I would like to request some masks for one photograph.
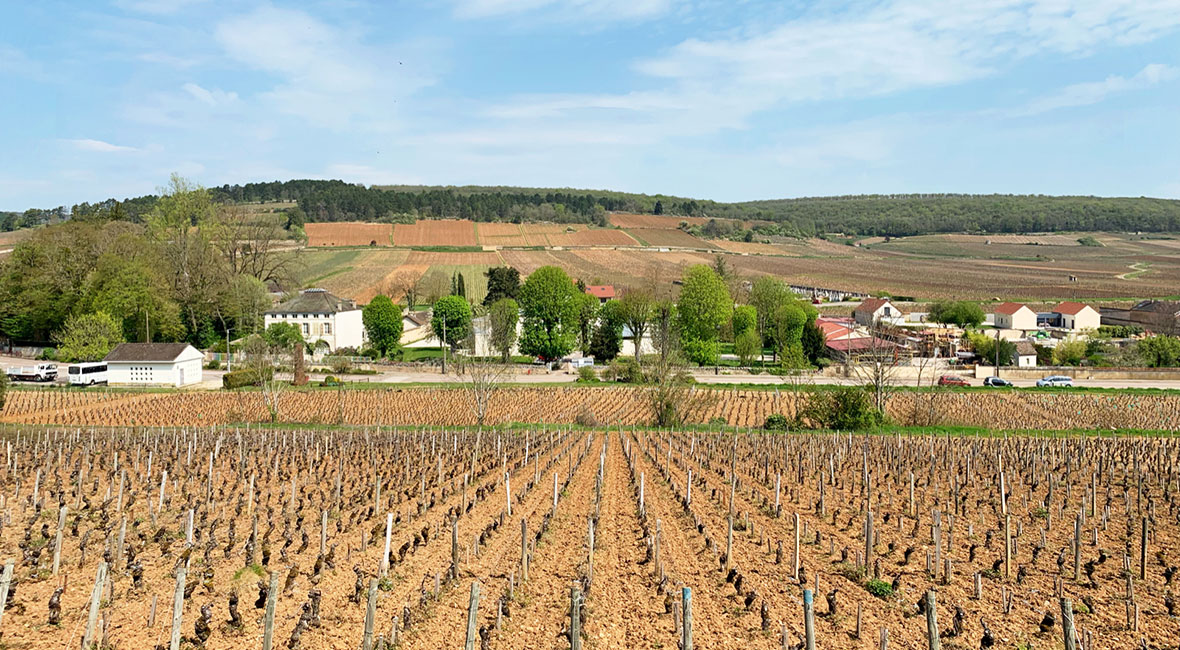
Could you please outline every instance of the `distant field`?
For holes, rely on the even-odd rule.
[[[649,283],[653,277],[666,286],[690,264],[713,264],[715,254],[723,254],[731,266],[751,279],[768,273],[798,284],[871,293],[882,291],[922,299],[948,298],[982,300],[996,298],[1051,302],[1064,299],[1131,300],[1180,294],[1180,239],[1147,238],[1111,233],[1084,233],[1036,236],[1037,245],[1014,237],[988,237],[969,235],[937,235],[896,239],[853,246],[825,240],[776,239],[773,244],[699,240],[679,230],[637,229],[650,248],[605,249],[571,248],[564,250],[503,249],[496,252],[435,252],[369,249],[303,251],[304,276],[333,292],[365,302],[378,292],[394,290],[401,280],[439,270],[449,275],[456,270],[463,271],[470,294],[482,297],[485,269],[507,263],[526,276],[544,264],[561,266],[574,278],[626,287]],[[530,246],[562,246],[617,245],[617,237],[628,237],[623,230],[576,227],[571,234],[563,224],[479,224],[472,224],[472,235],[478,228],[480,244],[494,240],[525,242]],[[1077,238],[1091,234],[1104,245],[1096,247],[1075,245]],[[424,245],[457,245],[452,241],[423,238]],[[466,228],[466,222],[451,221],[451,228]],[[672,247],[667,253],[653,249],[662,246]],[[717,251],[687,250],[676,246]]]
[[[421,220],[412,225],[402,224],[395,224],[393,231],[393,245],[400,247],[445,246],[473,246],[477,245],[474,222],[467,220]]]
[[[683,231],[675,229],[645,228],[631,228],[627,230],[630,235],[646,245],[654,247],[701,248],[716,248],[713,244],[693,236]]]
[[[349,222],[320,223],[305,223],[304,230],[307,235],[309,246],[390,246],[393,227],[389,224]]]

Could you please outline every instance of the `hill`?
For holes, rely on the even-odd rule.
[[[704,219],[707,236],[734,239],[774,236],[805,237],[836,233],[852,236],[908,236],[939,233],[1130,232],[1180,232],[1180,201],[1140,197],[930,194],[867,195],[783,199],[728,203],[658,194],[652,195],[589,189],[488,186],[418,186],[398,185],[365,187],[336,180],[295,180],[210,187],[214,200],[236,203],[296,202],[297,206],[286,210],[289,223],[357,221],[409,224],[418,219],[444,218],[488,222],[581,224],[611,226],[607,213],[618,212]],[[101,216],[137,221],[154,207],[157,196],[77,204],[67,211],[64,207],[0,213],[0,232],[80,217]]]

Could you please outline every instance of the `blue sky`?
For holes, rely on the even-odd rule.
[[[487,184],[597,188],[731,200],[840,194],[910,192],[1029,193],[1180,197],[1180,0],[896,0],[825,2],[730,0],[330,0],[302,3],[194,0],[4,1],[0,43],[0,210],[56,206],[154,192],[174,171],[206,186],[294,178],[337,178],[360,183]]]

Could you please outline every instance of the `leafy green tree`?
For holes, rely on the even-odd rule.
[[[795,295],[780,278],[768,275],[760,276],[754,283],[750,295],[750,304],[756,308],[756,320],[758,333],[765,344],[777,348],[773,337],[772,324],[773,317],[779,306],[795,300]]]
[[[585,355],[589,354],[589,350],[600,303],[598,298],[584,292],[579,294],[576,314],[578,333],[578,349]]]
[[[578,312],[581,293],[567,274],[559,267],[547,266],[535,270],[522,285],[518,296],[523,315],[523,333],[520,345],[521,354],[536,356],[548,361],[559,359],[573,349],[578,333]]]
[[[657,200],[654,206],[653,214],[658,215],[662,215],[664,212],[664,207],[661,200]]]
[[[176,340],[184,337],[185,332],[178,305],[169,298],[169,291],[161,276],[145,261],[108,253],[102,256],[86,281],[78,308],[83,313],[100,311],[122,321],[125,340],[135,341],[162,340]]]
[[[518,303],[513,298],[503,297],[492,304],[489,311],[489,315],[491,331],[490,338],[490,347],[499,353],[503,363],[509,363],[512,349],[516,343],[518,336],[517,332],[520,310]]]
[[[1087,349],[1087,345],[1086,341],[1079,339],[1062,341],[1054,348],[1053,357],[1054,362],[1058,365],[1077,365],[1086,357]]]
[[[68,319],[63,329],[54,337],[58,345],[58,359],[67,362],[92,362],[102,360],[117,345],[123,342],[123,324],[116,319],[103,311],[87,314],[73,316]]]
[[[982,307],[977,303],[966,301],[950,301],[942,300],[934,303],[930,306],[928,316],[930,320],[943,324],[952,324],[962,328],[977,327],[984,321],[985,317]]]
[[[735,343],[738,337],[746,331],[757,328],[757,311],[755,307],[751,305],[741,305],[734,309],[732,321],[732,327]]]
[[[0,409],[3,409],[5,402],[9,381],[6,373],[0,373]]]
[[[487,280],[487,294],[483,301],[484,306],[489,306],[504,298],[516,299],[520,286],[520,274],[516,268],[508,266],[489,268],[485,273]]]
[[[985,365],[994,365],[997,359],[996,338],[983,333],[969,332],[967,338],[976,354]],[[1011,341],[1000,338],[999,343],[999,366],[1013,365],[1015,361],[1016,345]]]
[[[814,366],[819,366],[821,363],[821,359],[828,359],[828,354],[825,335],[822,330],[817,324],[815,318],[810,318],[804,327],[802,338],[802,344],[804,353],[809,363]]]
[[[655,301],[650,291],[642,289],[626,289],[619,303],[620,315],[625,325],[630,329],[634,346],[635,359],[638,361],[642,353],[642,342],[652,316]]]
[[[784,367],[793,368],[802,368],[807,366],[807,360],[803,350],[802,340],[804,328],[808,320],[807,313],[798,301],[793,300],[777,307],[773,313],[770,330],[772,334],[778,360]]]
[[[434,305],[431,320],[432,330],[435,336],[449,346],[453,351],[465,342],[471,332],[472,312],[470,306],[465,299],[455,295],[441,297]]]
[[[402,309],[399,305],[395,305],[387,295],[377,295],[362,309],[362,320],[369,342],[383,356],[390,357],[394,356],[400,347],[400,340],[403,332]]]
[[[604,363],[615,359],[619,354],[622,344],[623,316],[620,302],[616,300],[611,300],[600,306],[598,313],[598,320],[593,332],[589,351],[597,363]]]
[[[306,342],[299,326],[293,323],[283,322],[276,322],[267,327],[262,336],[264,342],[272,348],[289,352],[296,344],[300,344]]]
[[[1161,335],[1145,337],[1136,344],[1137,353],[1147,367],[1174,367],[1180,364],[1180,338]]]
[[[762,342],[755,327],[750,327],[745,329],[735,337],[734,350],[743,366],[750,366],[762,351]]]
[[[731,316],[733,305],[727,287],[712,267],[704,265],[693,265],[685,271],[677,307],[683,349],[689,360],[700,365],[710,365],[719,361],[718,337],[722,326]]]

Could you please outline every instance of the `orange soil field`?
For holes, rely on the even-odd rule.
[[[722,249],[728,252],[744,254],[773,255],[784,255],[788,253],[774,244],[755,242],[743,242],[727,240],[707,240],[712,247]]]
[[[413,225],[395,224],[393,231],[393,245],[401,247],[430,246],[473,246],[477,245],[474,222],[467,220],[420,220]]]
[[[626,231],[641,242],[654,247],[672,247],[702,249],[715,248],[715,245],[705,240],[699,239],[683,231],[672,229],[653,229],[631,228]]]
[[[901,392],[889,402],[888,413],[897,422],[916,423],[933,411],[943,424],[1012,429],[1127,429],[1180,430],[1180,396],[1170,395],[1001,392],[997,393],[948,392],[936,394]],[[0,411],[0,422],[55,425],[180,426],[187,424],[213,425],[263,421],[269,418],[260,393],[248,391],[160,393],[112,392],[116,397],[75,402],[63,401],[55,391],[13,391],[14,399]],[[460,388],[395,388],[335,391],[292,390],[281,395],[279,420],[303,423],[367,425],[400,425],[409,424],[466,425],[476,423],[467,394]],[[573,423],[580,418],[628,425],[649,423],[653,417],[643,388],[621,387],[504,387],[492,395],[486,420],[490,425],[517,422]],[[723,422],[737,427],[761,427],[770,415],[780,413],[791,419],[808,398],[806,391],[770,390],[699,389],[700,398],[685,406],[693,423]]]
[[[527,236],[522,232],[521,225],[510,223],[476,223],[478,245],[491,246],[528,246],[545,244],[532,244]]]
[[[347,269],[317,282],[318,286],[339,296],[351,298],[362,304],[369,302],[375,295],[389,291],[398,279],[414,272],[414,264],[408,259],[416,252],[386,249],[384,250],[362,251]]]
[[[587,648],[675,648],[679,634],[680,593],[689,589],[695,647],[777,649],[803,639],[803,590],[815,593],[815,646],[840,650],[874,648],[884,628],[894,648],[927,647],[927,619],[914,604],[933,591],[938,629],[948,650],[978,648],[987,628],[996,648],[1061,647],[1059,595],[1071,601],[1079,637],[1093,639],[1092,648],[1163,648],[1180,636],[1171,588],[1180,550],[1177,511],[1180,444],[1175,439],[804,435],[635,430],[620,426],[579,431],[549,424],[509,430],[440,428],[329,430],[214,428],[52,429],[12,433],[0,482],[7,519],[0,549],[14,566],[4,618],[4,644],[11,648],[74,648],[86,635],[110,648],[168,647],[175,600],[182,646],[221,650],[261,647],[267,601],[261,589],[274,584],[273,646],[300,650],[356,650],[370,621],[373,646],[421,649],[459,646],[467,635],[470,595],[475,590],[475,647],[567,649],[571,592],[584,599],[583,642]],[[101,566],[109,568],[109,580],[93,588]],[[870,577],[889,589],[870,595]]]
[[[304,227],[309,246],[387,246],[391,244],[392,225],[388,224],[349,222],[334,222],[332,223],[307,223]]]
[[[623,231],[610,229],[584,229],[571,233],[564,232],[546,235],[550,246],[639,246],[638,242]]]

